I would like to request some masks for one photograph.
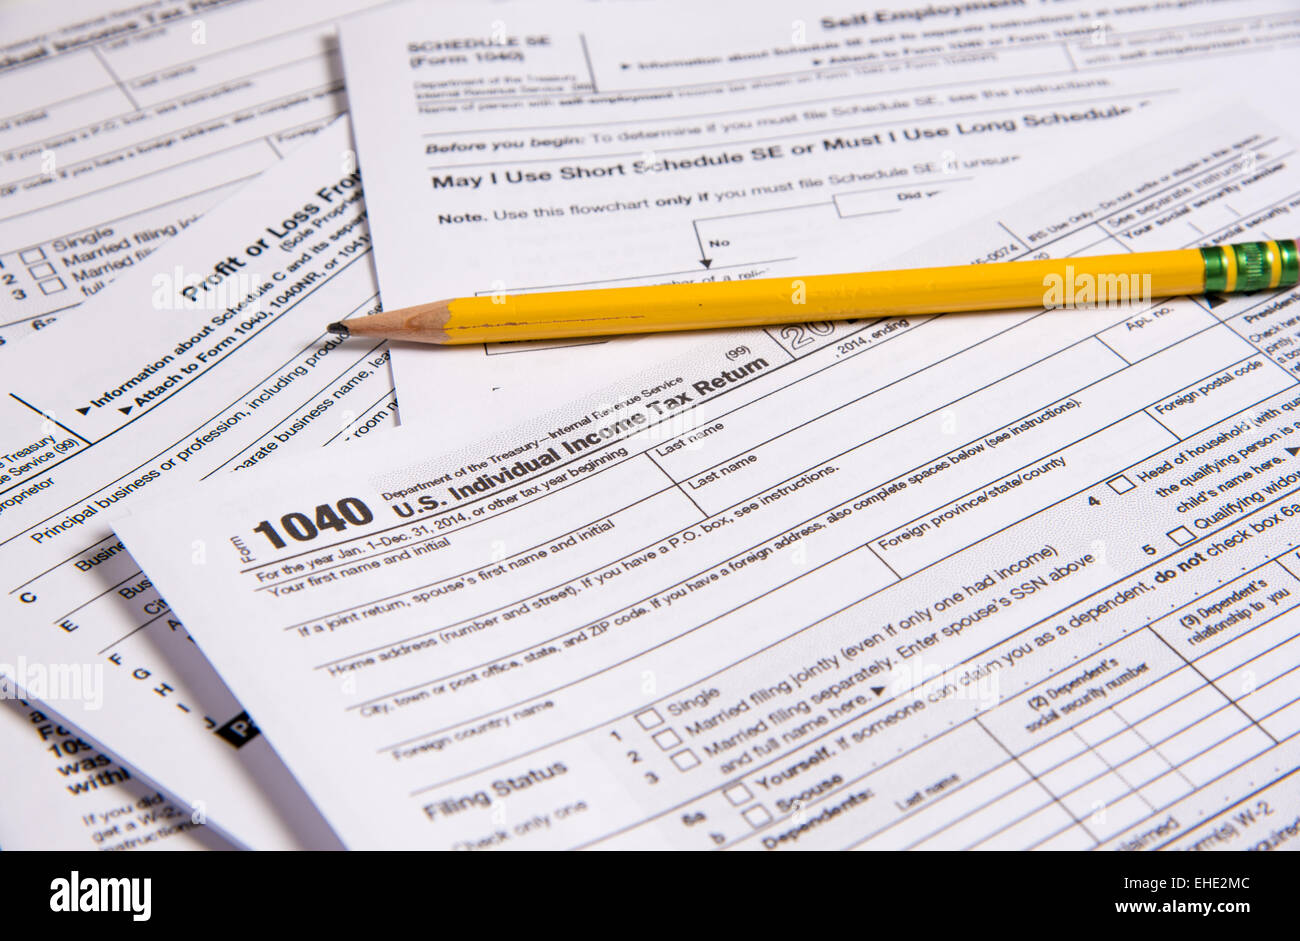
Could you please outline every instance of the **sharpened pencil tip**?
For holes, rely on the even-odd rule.
[[[346,324],[339,322],[328,324],[327,330],[345,339],[350,336],[350,331]]]

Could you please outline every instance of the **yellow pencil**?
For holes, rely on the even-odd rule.
[[[444,345],[650,333],[858,318],[1033,307],[1109,306],[1188,294],[1255,291],[1295,285],[1300,278],[1295,239],[1185,250],[847,274],[455,298],[357,318],[327,328],[341,335],[371,336]]]

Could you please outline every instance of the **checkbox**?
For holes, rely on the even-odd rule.
[[[19,254],[23,264],[29,265],[45,260],[46,256],[42,248],[38,247],[23,251]]]
[[[688,748],[673,754],[671,758],[680,771],[687,771],[699,765],[700,761],[694,752]]]
[[[51,276],[56,273],[53,264],[46,262],[29,267],[29,273],[32,277],[37,279]]]
[[[752,797],[752,793],[745,784],[741,782],[723,790],[724,795],[733,806],[739,806],[749,801]]]
[[[1168,537],[1178,545],[1182,546],[1194,541],[1195,537],[1184,525],[1174,530],[1167,533]]]
[[[643,729],[648,730],[663,724],[664,721],[660,713],[655,708],[651,708],[642,711],[634,716]]]
[[[57,277],[38,282],[43,293],[47,295],[60,292],[66,290],[66,285],[61,278]]]
[[[681,744],[681,740],[677,733],[671,728],[667,728],[657,733],[653,737],[655,742],[662,750],[667,750]]]
[[[753,828],[761,827],[771,822],[772,816],[768,810],[761,804],[757,804],[743,811],[743,815]]]
[[[1135,488],[1136,485],[1126,476],[1122,474],[1106,482],[1116,494],[1123,494]]]

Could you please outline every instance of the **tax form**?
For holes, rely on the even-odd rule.
[[[0,813],[0,849],[85,850],[188,850],[232,848],[213,832],[195,821],[193,814],[172,804],[158,790],[136,782],[131,771],[92,746],[78,731],[39,705],[16,699],[0,702],[0,752],[6,756],[0,774],[5,800],[5,812]]]
[[[1300,392],[1295,355],[1299,290],[1145,301],[1113,308],[894,318],[700,335],[679,359],[646,363],[619,383],[456,453],[441,454],[436,434],[408,427],[375,442],[361,462],[318,459],[212,482],[202,500],[140,502],[114,525],[348,847],[809,849],[814,848],[1294,849],[1300,748],[1300,579]],[[973,261],[1120,253],[1291,235],[1300,205],[1295,140],[1246,108],[1215,115],[945,236]],[[196,542],[208,547],[208,566],[198,574],[185,556]]]
[[[80,0],[55,4],[6,5],[0,12],[0,195],[0,346],[42,327],[96,294],[223,199],[347,109],[332,24],[340,17],[374,5],[374,0],[326,0],[306,6],[281,0],[162,0],[130,4],[117,0]]]
[[[104,525],[140,491],[184,487],[234,468],[248,470],[298,446],[363,439],[395,421],[396,405],[382,346],[360,347],[320,336],[322,324],[375,309],[376,297],[350,139],[341,127],[306,157],[290,156],[269,182],[254,182],[210,225],[202,223],[185,233],[190,242],[129,267],[124,283],[96,299],[110,315],[63,322],[32,341],[30,356],[5,373],[0,402],[7,403],[0,449],[0,559],[4,561],[6,606],[0,674],[19,673],[20,656],[37,666],[72,663],[105,670],[105,707],[94,713],[72,696],[52,699],[74,746],[80,738],[115,762],[114,769],[64,762],[46,775],[12,764],[9,775],[24,778],[23,793],[47,793],[49,817],[66,823],[73,846],[119,825],[102,817],[120,807],[119,770],[177,799],[180,811],[252,846],[317,845],[329,835],[291,833],[276,809],[306,803],[258,734],[257,725],[185,639],[184,627]],[[25,810],[18,818],[0,814],[0,846],[48,846],[52,837]],[[442,441],[465,440],[474,422],[440,432]],[[65,808],[99,802],[98,788],[109,787],[103,805],[71,816]],[[15,752],[33,746],[26,731],[15,729]]]
[[[384,344],[344,345],[322,331],[326,322],[378,308],[361,192],[348,125],[335,123],[149,260],[121,277],[104,296],[114,316],[67,320],[26,340],[0,376],[0,694],[39,700],[62,717],[91,746],[131,769],[132,777],[171,797],[184,813],[240,845],[264,848],[338,845],[246,711],[198,652],[178,617],[114,535],[108,522],[142,496],[172,490],[200,500],[204,483],[232,473],[243,476],[286,453],[327,446],[337,454],[395,424],[396,403]],[[69,759],[67,781],[41,774],[50,788],[82,786],[83,795],[120,783],[94,762],[83,767]],[[209,547],[196,541],[185,552],[196,573],[206,572]],[[83,814],[99,812],[87,796]]]
[[[971,5],[829,4],[815,10],[790,2],[679,4],[574,7],[500,4],[489,9],[434,3],[398,4],[350,19],[339,30],[361,158],[385,170],[368,182],[380,288],[388,310],[450,296],[770,276],[783,261],[811,274],[828,273],[825,245],[859,246],[847,270],[875,267],[913,242],[918,229],[902,222],[924,205],[961,207],[1068,172],[1116,146],[1131,147],[1154,112],[1174,102],[1199,103],[1208,90],[1288,82],[1300,36],[1300,10],[1289,0],[1202,3],[1190,8],[1125,2],[1102,7],[1003,0]],[[439,420],[445,401],[455,400],[463,418],[492,423],[545,402],[555,406],[643,360],[670,354],[690,341],[660,339],[489,345],[448,350],[400,344],[394,351],[394,375],[409,401],[406,421]],[[1278,100],[1279,119],[1300,126],[1294,103]],[[1031,143],[1052,155],[1049,162],[1028,159]]]

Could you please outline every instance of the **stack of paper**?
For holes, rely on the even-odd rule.
[[[1300,199],[1300,116],[1290,98],[1237,101],[1230,92],[1290,80],[1300,16],[1289,0],[1091,10],[1010,0],[829,9],[812,19],[802,3],[237,3],[126,8],[93,0],[3,13],[0,221],[0,569],[4,848],[1269,848],[1286,844],[1297,818],[1300,557],[1296,290],[1136,302],[1108,309],[907,317],[653,337],[435,348],[333,337],[327,323],[444,297],[1137,252],[1293,236]]]

